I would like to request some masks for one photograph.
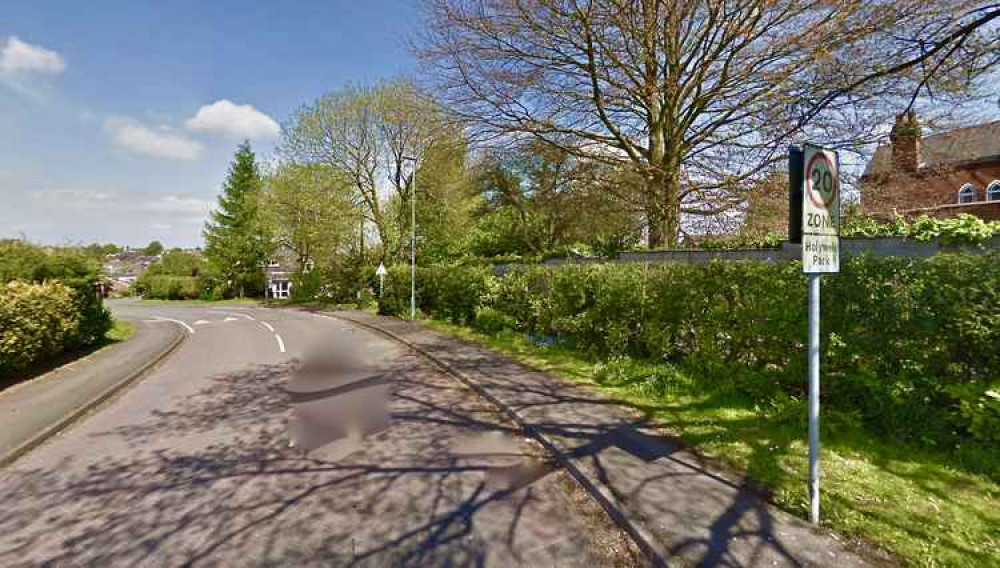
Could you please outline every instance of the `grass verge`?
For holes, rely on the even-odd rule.
[[[974,469],[964,468],[951,454],[912,447],[877,438],[846,421],[821,417],[823,492],[823,524],[844,535],[861,538],[898,556],[904,563],[920,566],[1000,566],[1000,473],[985,471],[983,464],[996,463],[996,456],[982,456]],[[719,378],[718,373],[695,368],[621,360],[598,362],[560,344],[543,347],[512,331],[489,335],[431,319],[430,327],[491,348],[526,364],[576,382],[595,386],[614,398],[650,414],[668,432],[697,448],[701,453],[745,472],[770,490],[773,502],[804,519],[808,516],[808,451],[805,403],[791,399],[769,405],[754,404],[731,386],[738,377]]]
[[[128,321],[116,319],[113,322],[112,328],[106,333],[104,345],[116,343],[127,340],[135,333],[135,326]]]

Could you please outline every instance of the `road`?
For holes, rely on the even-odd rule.
[[[492,407],[454,379],[388,339],[324,315],[252,307],[111,304],[117,316],[135,318],[154,326],[174,326],[189,334],[183,345],[149,374],[89,416],[0,472],[0,566],[260,566],[515,565],[542,566],[631,565],[637,563],[633,547],[565,473],[555,468]]]

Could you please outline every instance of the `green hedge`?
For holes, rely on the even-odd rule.
[[[19,240],[0,240],[0,311],[0,333],[3,343],[0,353],[0,374],[10,373],[59,352],[84,348],[101,343],[112,324],[110,315],[97,292],[100,270],[99,263],[76,248],[44,248]],[[70,311],[66,311],[68,297]]]
[[[74,290],[63,284],[55,281],[38,284],[13,281],[2,285],[0,289],[0,376],[21,370],[32,364],[59,353],[65,349],[81,342],[81,325],[86,319],[80,310],[77,295]]]
[[[552,336],[602,358],[620,356],[697,365],[706,380],[732,380],[743,393],[762,402],[805,395],[806,282],[798,263],[715,262],[708,264],[633,265],[617,264],[525,268],[498,278],[487,269],[444,267],[421,268],[417,273],[419,309],[430,316],[477,326],[490,333],[504,326],[525,333]],[[860,423],[885,435],[930,444],[957,444],[971,437],[984,442],[1000,442],[1000,263],[998,256],[943,255],[928,259],[854,257],[845,262],[841,273],[823,279],[823,404],[845,420]],[[409,271],[393,270],[388,278],[379,311],[390,314],[408,314]]]
[[[196,299],[202,296],[203,287],[198,277],[165,275],[144,275],[137,280],[135,287],[137,292],[146,298],[169,300],[183,300]]]

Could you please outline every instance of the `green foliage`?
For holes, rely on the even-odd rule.
[[[266,232],[266,224],[261,216],[260,207],[262,183],[255,157],[247,141],[239,146],[220,197],[218,207],[212,214],[212,220],[205,225],[204,234],[206,244],[205,255],[211,266],[211,283],[209,287],[216,296],[220,290],[230,296],[258,295],[263,293],[264,281],[263,267],[267,259],[270,240]]]
[[[19,240],[0,241],[0,283],[16,281],[39,283],[57,281],[73,290],[73,300],[78,318],[77,324],[72,332],[62,337],[64,349],[76,349],[96,344],[101,341],[111,325],[111,316],[104,307],[96,288],[100,277],[100,266],[96,259],[89,257],[81,250],[70,248],[45,249]]]
[[[434,317],[464,324],[473,323],[491,333],[505,328],[564,338],[597,357],[631,357],[635,359],[698,366],[706,375],[738,377],[737,389],[763,404],[785,405],[782,401],[801,401],[805,394],[806,285],[798,263],[715,262],[702,265],[583,265],[521,268],[499,278],[484,268],[430,267],[417,270],[417,295],[420,311]],[[995,371],[1000,365],[1000,259],[994,256],[944,255],[928,259],[854,257],[845,261],[841,273],[824,279],[824,405],[882,435],[928,445],[957,445],[968,436],[987,443],[994,434],[994,399],[983,393],[996,391]],[[384,314],[408,314],[409,271],[394,270],[387,279],[387,291],[379,308]]]
[[[10,281],[0,287],[0,376],[19,371],[32,364],[62,352],[78,335],[82,318],[73,290],[64,284],[54,281],[37,284],[32,284],[19,281]]]
[[[955,217],[942,219],[921,216],[911,222],[899,217],[888,223],[879,222],[870,218],[857,218],[846,223],[842,229],[842,237],[904,237],[926,242],[937,239],[947,245],[976,245],[1000,234],[1000,221],[987,222],[978,217],[967,214],[961,214]]]
[[[208,278],[203,275],[207,265],[200,256],[175,249],[162,255],[161,259],[140,276],[134,285],[135,292],[148,299],[177,300],[185,300],[202,298],[211,300],[212,292]]]
[[[135,283],[136,291],[145,298],[167,300],[187,300],[203,298],[205,293],[199,278],[188,276],[179,276],[163,274],[145,274]]]
[[[783,242],[788,240],[787,233],[771,233],[769,234],[743,234],[719,236],[707,236],[694,239],[690,244],[690,248],[701,250],[751,250],[780,248]]]
[[[200,275],[204,268],[204,259],[198,255],[186,252],[179,249],[174,249],[164,254],[156,263],[153,263],[143,275],[162,275],[196,277]]]
[[[516,323],[513,318],[494,308],[490,307],[480,307],[476,309],[473,327],[479,331],[488,335],[495,335],[504,331],[512,330],[516,327]]]
[[[158,240],[153,240],[142,251],[144,255],[149,256],[156,256],[161,254],[164,250],[164,246]]]

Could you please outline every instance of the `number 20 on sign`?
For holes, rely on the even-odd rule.
[[[840,190],[838,160],[835,152],[812,146],[805,146],[804,151],[802,230],[803,239],[802,258],[804,272],[810,274],[839,272],[839,262]]]

